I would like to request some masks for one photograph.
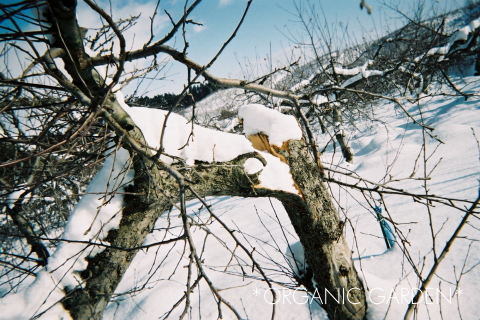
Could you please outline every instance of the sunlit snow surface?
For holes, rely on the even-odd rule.
[[[281,147],[283,143],[289,140],[300,140],[302,137],[302,132],[294,116],[283,114],[273,109],[266,108],[266,107],[259,104],[248,104],[240,107],[238,111],[238,117],[243,120],[244,131],[247,136],[262,133],[268,136],[269,144]]]
[[[339,189],[337,185],[331,184],[331,191],[338,201],[341,218],[348,217],[355,228],[355,238],[348,222],[345,235],[353,251],[357,270],[370,290],[367,296],[369,304],[368,319],[402,319],[412,292],[419,285],[398,244],[387,253],[380,229],[372,211],[359,192]],[[472,129],[480,136],[480,99],[442,96],[433,99],[425,98],[420,103],[422,114],[428,124],[435,127],[434,133],[446,144],[440,145],[427,164],[428,172],[442,159],[428,181],[430,193],[461,199],[475,200],[478,190],[479,156]],[[387,103],[376,108],[374,116],[380,121],[356,123],[360,131],[349,137],[355,155],[354,164],[344,162],[340,153],[329,148],[322,158],[324,163],[337,169],[354,171],[370,181],[383,182],[392,175],[393,179],[408,178],[414,169],[415,160],[421,150],[422,131],[393,104]],[[104,319],[156,319],[165,315],[182,296],[186,288],[188,256],[182,257],[184,243],[173,244],[151,248],[138,253],[124,277],[104,315]],[[209,214],[198,201],[190,201],[186,212],[197,221],[203,221],[224,243],[209,235],[203,247],[206,233],[198,228],[192,229],[196,245],[207,273],[224,298],[231,302],[244,319],[270,319],[272,310],[271,299],[266,283],[252,278],[252,262],[238,247],[235,252],[241,259],[231,259],[235,246],[229,234],[216,221],[208,220]],[[263,266],[268,276],[280,283],[293,284],[288,275],[292,269],[282,253],[290,253],[287,242],[293,244],[298,241],[284,209],[278,201],[266,199],[247,199],[224,197],[211,197],[206,200],[210,207],[231,229],[240,230],[245,234],[235,233],[248,249]],[[463,319],[478,319],[477,295],[480,284],[480,269],[473,266],[480,261],[480,248],[478,243],[460,237],[454,244],[429,286],[432,297],[427,307],[431,319],[440,319],[438,299],[435,291],[441,281],[441,290],[445,296],[459,288],[462,294],[453,295],[450,302],[440,296],[443,319],[459,319],[459,308]],[[386,206],[388,212],[408,239],[407,247],[413,260],[425,277],[432,265],[431,240],[428,215],[424,206],[414,202],[411,197],[386,196]],[[0,319],[24,319],[33,315],[48,293],[53,290],[50,300],[43,305],[43,310],[62,297],[61,291],[52,289],[48,272],[40,271],[38,280],[15,295],[10,295],[0,300]],[[276,305],[276,319],[327,319],[322,309],[315,304],[305,303],[302,292],[287,291]],[[437,254],[441,251],[463,216],[462,212],[437,204],[432,208],[434,231],[438,232],[436,242]],[[190,296],[191,304],[186,318],[217,319],[218,307],[206,283],[202,282]],[[178,210],[165,214],[157,221],[154,232],[147,237],[146,243],[164,240],[182,233]],[[456,85],[466,93],[477,93],[480,87],[479,77],[456,79]],[[460,235],[472,239],[479,239],[480,222],[472,217]],[[393,185],[417,193],[422,193],[422,180],[407,180]],[[43,315],[42,319],[57,319],[63,314],[59,305]],[[427,137],[427,154],[433,153],[438,143]],[[406,106],[416,119],[420,117],[418,104]],[[161,124],[162,119],[147,117],[137,120],[132,112],[134,120]],[[424,300],[421,304],[418,319],[428,319]],[[154,145],[160,131],[156,129],[146,141]],[[223,319],[233,319],[233,314],[222,305]],[[183,310],[183,303],[168,318],[177,319]],[[416,178],[422,176],[422,161],[418,161]],[[204,157],[213,157],[213,145],[209,145]],[[329,139],[319,134],[318,143],[322,147]],[[393,287],[397,289],[395,298],[387,299]],[[462,271],[467,273],[462,275],[458,288],[454,286]],[[184,139],[188,136],[189,124],[183,124],[185,128]],[[168,225],[172,231],[164,239],[165,229]],[[296,258],[302,257],[295,244]],[[283,294],[283,286],[273,285]],[[246,144],[243,152],[250,151],[250,147]],[[204,143],[196,142],[200,150]],[[346,181],[344,175],[337,178]]]
[[[332,192],[346,212],[339,209],[342,218],[346,214],[355,228],[356,246],[350,226],[345,231],[352,248],[357,269],[368,288],[368,319],[402,319],[413,292],[420,286],[397,244],[393,250],[386,251],[378,222],[360,194],[351,190],[345,191],[331,183]],[[462,199],[473,199],[477,196],[479,164],[477,147],[471,128],[480,133],[480,100],[472,97],[467,101],[463,98],[439,97],[434,99],[426,98],[420,104],[425,120],[436,128],[434,132],[445,144],[440,146],[428,162],[428,172],[442,159],[429,180],[430,193]],[[338,169],[352,170],[372,181],[382,182],[386,171],[395,179],[408,178],[411,174],[422,144],[422,130],[392,104],[386,103],[375,110],[375,117],[381,121],[358,124],[361,132],[349,138],[356,157],[353,165],[344,162],[339,152],[334,154],[330,148],[323,157],[325,163],[339,164]],[[145,290],[120,296],[108,306],[105,319],[155,319],[162,316],[183,296],[188,260],[185,256],[175,270],[183,249],[181,243],[139,253],[118,289],[119,294],[140,288]],[[257,252],[268,253],[271,259],[284,267],[275,266],[264,257],[256,256],[268,268],[292,270],[281,253],[288,252],[287,243],[294,244],[297,240],[287,216],[279,202],[271,200],[285,230],[282,232],[268,199],[245,199],[221,197],[207,199],[212,208],[232,229],[244,231],[250,248],[255,247]],[[476,297],[480,283],[480,271],[477,267],[463,275],[459,284],[462,295],[454,295],[456,281],[454,267],[458,277],[465,261],[464,272],[480,261],[479,246],[474,241],[466,260],[469,240],[458,239],[443,262],[437,273],[443,280],[437,277],[428,285],[432,300],[427,301],[431,319],[439,319],[439,297],[444,319],[458,319],[458,305],[463,319],[478,319]],[[271,297],[264,282],[238,276],[242,271],[235,260],[226,268],[232,254],[210,235],[202,255],[209,275],[218,289],[231,288],[221,292],[237,309],[245,319],[267,319],[271,317]],[[410,242],[407,246],[414,262],[422,269],[424,255],[428,253],[423,272],[424,277],[432,265],[430,232],[426,207],[413,202],[412,197],[386,196],[386,205],[389,213]],[[327,319],[325,313],[315,304],[306,303],[301,292],[285,291],[286,296],[276,304],[277,319]],[[432,210],[434,230],[438,232],[436,249],[439,253],[461,219],[463,213],[437,204]],[[218,316],[217,306],[207,285],[203,283],[190,297],[192,304],[188,314],[194,319],[211,319]],[[187,213],[203,221],[208,220],[208,214],[198,201],[191,201]],[[181,225],[177,210],[157,221],[158,230],[169,225]],[[477,92],[480,84],[472,77],[456,82],[467,93]],[[394,185],[421,194],[422,181],[407,180]],[[236,248],[226,232],[215,222],[208,227],[222,238],[232,250]],[[461,234],[477,240],[479,231],[467,225]],[[292,283],[287,276],[278,272],[267,271],[276,281]],[[194,233],[198,248],[202,246],[206,234],[197,229]],[[162,232],[156,231],[148,237],[147,243],[163,239]],[[419,319],[428,319],[424,299],[420,304]],[[438,143],[427,137],[427,154],[433,152]],[[170,318],[175,319],[184,311],[182,305],[174,310]],[[414,116],[419,118],[418,105],[407,105]],[[227,319],[235,317],[223,306],[223,316]],[[237,250],[244,262],[251,264],[247,256]],[[442,293],[449,299],[437,294],[440,280]],[[478,228],[477,219],[471,218],[471,224]],[[394,297],[388,299],[392,288],[396,288]],[[421,177],[422,168],[418,167],[416,177]],[[275,286],[280,294],[284,293],[281,286]],[[328,142],[321,137],[319,144]],[[225,269],[234,276],[222,273]],[[248,275],[252,270],[244,267]]]

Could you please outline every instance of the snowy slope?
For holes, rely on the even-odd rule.
[[[409,302],[419,285],[399,246],[386,252],[379,225],[364,199],[358,192],[342,189],[332,183],[330,187],[339,204],[339,211],[347,216],[355,227],[355,238],[351,228],[346,228],[347,238],[352,245],[357,268],[370,291],[368,319],[402,319]],[[277,319],[326,319],[325,313],[314,303],[306,303],[302,293],[281,288],[293,288],[294,282],[290,277],[292,268],[282,254],[287,251],[287,242],[294,243],[296,238],[285,212],[276,199],[272,201],[284,231],[280,227],[268,199],[244,199],[222,197],[207,199],[214,211],[233,229],[240,230],[245,234],[244,244],[256,249],[258,259],[269,266],[268,274],[278,282],[285,283],[285,287],[277,286],[281,295],[287,295],[276,304]],[[420,104],[424,119],[435,128],[434,132],[445,144],[440,145],[428,162],[428,172],[442,159],[428,181],[430,193],[471,200],[477,196],[479,171],[478,152],[471,128],[480,133],[480,100],[471,97],[467,102],[463,97],[437,97],[423,99]],[[408,178],[412,172],[423,141],[422,130],[391,103],[381,103],[374,113],[383,123],[363,123],[351,141],[355,154],[355,165],[344,162],[340,154],[328,150],[322,158],[336,170],[350,170],[369,180],[383,182],[386,170],[395,179]],[[117,292],[127,293],[134,288],[143,290],[120,295],[108,307],[104,319],[155,319],[164,315],[182,295],[185,288],[187,257],[181,258],[183,248],[178,245],[163,247],[138,254]],[[429,287],[432,300],[422,301],[418,319],[428,319],[427,310],[431,319],[440,319],[439,308],[441,304],[443,319],[459,319],[459,309],[463,319],[478,319],[475,298],[480,282],[480,269],[474,268],[462,276],[458,287],[454,287],[462,271],[467,271],[480,261],[479,244],[458,238],[443,263]],[[265,283],[253,279],[248,257],[240,252],[243,262],[229,262],[235,246],[227,234],[217,222],[211,222],[208,227],[223,239],[224,244],[209,236],[202,257],[217,288],[230,288],[222,292],[246,319],[266,319],[271,317],[271,296]],[[425,277],[432,264],[430,228],[426,207],[413,201],[410,196],[386,196],[383,206],[409,241],[408,249],[413,260]],[[437,204],[433,209],[433,227],[437,235],[435,248],[439,253],[462,217],[461,212]],[[212,319],[218,316],[217,306],[206,285],[201,285],[191,297],[192,303],[189,315],[192,319]],[[156,230],[148,239],[147,243],[162,239],[166,225],[179,226],[181,222],[175,210],[157,221]],[[392,181],[392,185],[416,193],[422,193],[423,180]],[[468,93],[478,92],[480,86],[479,77],[458,79],[458,83]],[[197,200],[189,203],[189,213],[199,221],[205,221],[209,216]],[[472,217],[471,225],[463,229],[462,236],[478,240],[480,224]],[[434,151],[439,142],[427,137],[427,155]],[[205,233],[197,230],[195,239],[198,246],[203,244]],[[409,112],[419,118],[418,105],[409,105]],[[169,318],[176,319],[184,309],[180,305]],[[223,307],[224,319],[233,318],[233,314]],[[414,178],[423,176],[421,160]],[[242,271],[242,264],[247,277],[241,277]],[[458,288],[463,294],[454,294]],[[436,291],[440,286],[441,294]]]
[[[304,263],[295,233],[281,204],[273,199],[247,199],[223,197],[211,197],[206,200],[211,208],[234,233],[263,268],[280,298],[275,305],[276,319],[328,319],[315,299],[306,300],[304,291],[295,291],[294,272]],[[349,219],[345,232],[353,251],[357,269],[369,290],[367,300],[369,304],[368,319],[402,319],[408,304],[419,284],[398,243],[392,250],[386,251],[380,228],[371,208],[360,192],[329,183],[341,216]],[[430,194],[472,200],[478,195],[479,156],[472,128],[480,135],[480,100],[475,97],[465,98],[446,95],[423,99],[417,104],[407,104],[408,111],[416,118],[422,117],[435,128],[434,133],[444,144],[425,136],[428,159],[427,172],[435,168],[427,182]],[[424,137],[422,129],[393,104],[379,100],[374,117],[382,121],[357,123],[358,131],[349,138],[355,154],[354,164],[345,163],[340,153],[328,148],[322,158],[327,167],[334,170],[354,172],[368,180],[383,183],[391,179],[388,185],[415,193],[423,193],[423,179],[422,144]],[[193,230],[194,240],[208,275],[223,297],[231,303],[244,319],[270,319],[273,310],[271,292],[257,271],[253,271],[251,259],[233,241],[230,233],[217,221],[212,218],[199,201],[188,202],[187,212],[198,225]],[[183,241],[139,252],[125,275],[104,315],[104,319],[156,319],[164,317],[181,298],[186,288],[188,256],[184,254]],[[472,218],[452,247],[429,286],[430,300],[420,302],[420,319],[460,319],[478,319],[476,296],[480,282],[480,253],[478,241],[480,224],[476,218]],[[381,206],[408,240],[405,247],[424,278],[433,264],[430,220],[426,207],[413,201],[411,196],[387,195],[381,204],[377,195],[373,195],[372,204]],[[2,311],[0,317],[6,319],[30,317],[40,305],[43,310],[63,294],[51,286],[62,279],[45,280],[46,272],[40,272],[38,280],[32,284],[25,283],[23,291],[0,300]],[[436,239],[435,250],[440,252],[463,216],[462,212],[436,203],[431,209],[431,218]],[[189,319],[214,319],[220,316],[217,304],[207,285],[202,281],[190,296],[191,306],[186,312]],[[157,221],[154,232],[147,237],[146,244],[178,236],[181,232],[182,223],[177,210],[165,214]],[[480,79],[475,76],[456,80],[456,85],[469,94],[480,90]],[[152,112],[141,108],[131,108],[130,112],[144,124],[161,125],[161,118],[147,115],[143,117],[134,110]],[[58,304],[55,308],[41,318],[50,319],[59,318],[63,313]],[[42,300],[33,298],[46,290],[52,290],[51,300],[42,306]],[[331,172],[332,177],[343,182],[352,182],[356,179]],[[172,311],[169,318],[176,319],[182,314],[184,308],[181,304]],[[221,309],[223,319],[233,319],[235,315],[223,305]],[[298,265],[293,267],[289,244],[293,246]],[[150,142],[154,145],[160,133],[153,129]],[[204,131],[198,129],[195,144],[200,143]],[[319,136],[319,146],[325,145],[328,137]],[[174,117],[176,122],[188,127],[186,121]],[[251,150],[249,146],[240,148],[239,153]],[[34,310],[29,310],[29,304],[36,302]],[[86,200],[79,204],[78,213],[85,204]],[[193,159],[187,152],[183,157]],[[49,285],[42,288],[42,281]],[[232,259],[233,251],[238,257]],[[219,136],[226,134],[216,131]],[[236,139],[246,139],[238,135]]]
[[[480,103],[477,98],[471,98],[467,101],[462,97],[441,97],[425,98],[417,105],[411,105],[408,111],[419,118],[419,106],[427,123],[435,127],[434,134],[445,143],[441,144],[426,136],[427,155],[431,156],[427,164],[427,173],[435,168],[428,181],[429,194],[460,199],[475,200],[478,195],[479,157],[476,141],[472,133],[472,127],[479,135],[480,129]],[[365,258],[357,261],[372,295],[369,314],[369,319],[402,319],[413,292],[420,287],[399,246],[386,253],[380,229],[370,208],[366,209],[360,193],[342,190],[332,185],[333,193],[338,195],[347,216],[354,222],[356,230],[355,235],[358,247],[354,254]],[[423,174],[423,161],[415,162],[422,145],[422,130],[410,121],[392,104],[387,104],[376,110],[376,117],[386,122],[365,129],[363,134],[356,134],[351,140],[355,155],[355,164],[339,163],[346,169],[354,171],[364,178],[381,183],[389,180],[391,175],[394,180],[408,179],[416,165],[416,177],[421,178]],[[462,276],[459,285],[455,286],[462,270],[467,271],[480,261],[479,244],[465,239],[457,239],[438,271],[428,288],[433,300],[428,301],[428,313],[432,319],[440,319],[439,306],[441,302],[443,319],[460,319],[459,308],[463,319],[477,319],[478,307],[474,301],[480,282],[480,270],[475,268]],[[433,263],[431,248],[432,240],[427,209],[409,197],[392,195],[385,198],[385,204],[389,213],[410,243],[406,245],[412,257],[425,278]],[[436,250],[438,255],[462,218],[462,213],[446,206],[436,204],[431,208],[433,229],[436,234]],[[390,185],[416,193],[423,193],[423,180],[406,180],[392,183]],[[479,88],[479,77],[457,79],[457,84],[467,93],[477,93]],[[461,235],[470,239],[478,239],[478,219],[471,218],[468,226],[463,229]],[[426,308],[422,307],[418,319],[428,319]],[[340,157],[337,153],[333,158],[332,163],[338,163]],[[446,299],[436,291],[440,287],[443,294],[450,297]],[[387,299],[394,287],[396,288],[392,299]],[[347,234],[353,243],[353,231]],[[462,295],[455,295],[455,289],[461,290]],[[425,299],[421,304],[425,307]]]

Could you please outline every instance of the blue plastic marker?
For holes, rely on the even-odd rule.
[[[395,235],[390,225],[384,218],[382,214],[382,209],[378,206],[377,205],[374,209],[377,215],[377,219],[378,219],[387,248],[387,249],[391,249],[395,245],[396,239]]]

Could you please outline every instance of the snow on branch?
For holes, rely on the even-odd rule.
[[[284,142],[290,140],[300,140],[302,137],[302,132],[295,118],[290,115],[285,115],[275,110],[267,108],[265,106],[258,104],[252,104],[248,105],[245,105],[239,108],[238,115],[243,121],[244,131],[247,136],[254,135],[258,133],[262,133],[268,136],[269,144],[281,147]]]
[[[172,163],[173,159],[165,155],[182,158],[189,165],[193,165],[198,160],[209,163],[230,161],[243,154],[256,151],[249,140],[244,136],[210,129],[195,125],[192,132],[191,126],[185,118],[177,114],[172,113],[169,117],[165,131],[163,144],[164,154],[160,159],[166,163]],[[243,119],[245,134],[249,136],[261,132],[267,135],[271,144],[281,146],[286,140],[301,140],[302,132],[294,117],[285,115],[261,105],[247,105],[239,108],[239,117]],[[292,193],[298,194],[293,182],[288,165],[284,163],[278,158],[266,152],[260,152],[267,162],[266,167],[256,159],[249,159],[244,166],[247,173],[252,174],[262,170],[259,176],[261,184],[256,186],[273,190],[281,190]],[[130,107],[124,103],[122,94],[117,92],[117,98],[120,104],[131,117],[142,132],[148,144],[154,148],[158,148],[161,134],[167,111],[157,109],[138,107]]]
[[[169,164],[173,162],[173,158],[166,155],[182,158],[189,165],[193,165],[196,160],[212,163],[213,162],[224,162],[229,161],[242,154],[255,151],[250,142],[244,136],[232,134],[205,128],[197,125],[192,126],[186,118],[172,112],[168,118],[162,143],[164,150],[164,154],[159,158],[164,162]],[[117,92],[117,99],[122,107],[130,116],[142,132],[149,146],[156,149],[160,146],[160,138],[164,124],[168,111],[158,109],[141,107],[131,107],[125,104],[123,96],[120,92]]]
[[[368,66],[374,62],[371,60],[369,60],[364,64],[365,65],[350,69],[346,69],[339,67],[335,67],[334,69],[337,74],[344,75],[355,75],[348,79],[343,83],[341,84],[340,88],[345,88],[358,81],[364,78],[367,78],[371,76],[383,76],[385,72],[377,70],[367,70]]]
[[[426,56],[426,57],[431,56],[439,56],[439,61],[443,60],[444,56],[450,53],[452,48],[457,41],[467,42],[470,34],[473,34],[480,25],[480,17],[470,22],[468,25],[467,25],[457,30],[450,38],[450,39],[444,46],[431,48],[426,54],[420,56],[415,58],[414,61],[417,62]]]

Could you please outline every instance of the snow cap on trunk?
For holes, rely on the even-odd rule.
[[[130,107],[124,102],[124,98],[120,90],[117,94],[117,99],[122,107],[131,117],[135,123],[141,130],[147,143],[154,148],[158,148],[160,144],[160,140],[165,121],[167,118],[163,140],[163,147],[165,152],[170,155],[184,159],[188,165],[194,165],[195,160],[210,162],[222,162],[229,161],[242,154],[254,151],[249,141],[243,136],[214,130],[196,125],[192,125],[187,119],[175,113],[171,113],[167,119],[168,112],[164,110],[141,107]],[[159,158],[166,163],[172,163],[173,159],[163,155]]]
[[[243,125],[245,134],[248,136],[262,133],[268,136],[269,144],[281,147],[284,142],[290,140],[300,140],[302,137],[302,132],[295,118],[290,115],[285,115],[273,109],[271,109],[259,104],[250,104],[239,107],[238,114],[239,118],[243,119]]]

